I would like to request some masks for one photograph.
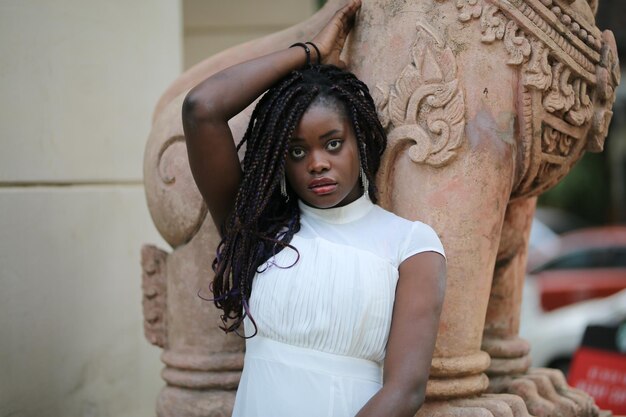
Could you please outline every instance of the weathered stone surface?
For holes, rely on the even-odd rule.
[[[427,222],[439,232],[448,256],[448,284],[425,403],[418,416],[594,416],[599,412],[587,395],[567,387],[562,376],[546,370],[529,370],[528,344],[518,338],[519,312],[529,231],[537,195],[557,183],[585,151],[602,151],[619,76],[615,42],[610,32],[601,32],[593,21],[598,2],[579,0],[415,0],[411,1],[365,0],[346,50],[351,69],[371,88],[390,141],[377,179],[383,206],[404,217]],[[147,199],[155,224],[175,250],[165,258],[167,283],[165,377],[169,385],[160,396],[158,409],[161,416],[228,415],[242,362],[243,342],[217,330],[218,311],[197,296],[198,289],[206,288],[218,236],[186,167],[186,153],[180,123],[180,105],[186,90],[222,67],[274,50],[294,39],[308,39],[344,0],[331,0],[318,14],[295,28],[227,51],[201,63],[176,80],[157,105],[154,127],[146,147],[145,170]],[[249,116],[250,108],[230,121],[235,138],[242,135]]]

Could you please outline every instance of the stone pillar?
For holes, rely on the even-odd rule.
[[[492,392],[516,394],[534,415],[595,415],[598,411],[588,396],[568,388],[561,374],[546,370],[528,372],[528,344],[517,337],[527,241],[536,196],[558,182],[585,151],[601,151],[619,77],[615,45],[610,32],[600,32],[594,25],[595,2],[538,0],[457,0],[396,3],[392,9],[383,1],[366,2],[352,43],[351,54],[353,70],[375,90],[378,109],[389,134],[389,147],[380,174],[381,204],[405,217],[423,219],[440,232],[448,257],[448,287],[427,394],[430,403],[418,414],[429,415],[458,406],[471,415],[486,410],[493,414],[507,414],[516,407],[508,395],[487,395],[471,400],[453,400],[441,404],[442,399],[465,398],[486,391],[488,373]]]
[[[382,121],[388,132],[388,147],[379,176],[382,205],[406,218],[423,220],[440,233],[448,258],[448,284],[427,394],[430,400],[478,395],[486,390],[489,381],[484,373],[490,363],[488,354],[480,350],[483,328],[500,233],[515,174],[515,92],[511,88],[517,81],[517,72],[506,66],[499,68],[499,62],[506,60],[506,51],[492,47],[487,53],[480,41],[480,31],[458,23],[455,2],[409,2],[391,12],[381,2],[367,2],[362,11],[363,25],[358,26],[351,49],[355,73],[372,87]],[[394,27],[393,31],[378,31],[368,22],[377,22],[383,27]],[[484,78],[483,74],[498,72],[498,77]]]
[[[620,74],[612,33],[599,31],[594,25],[595,2],[583,0],[365,0],[346,51],[352,70],[369,85],[390,141],[377,179],[383,206],[404,217],[426,221],[439,232],[448,255],[448,286],[427,391],[427,401],[418,416],[503,416],[554,415],[571,416],[596,415],[598,411],[588,397],[567,387],[561,374],[548,371],[528,371],[527,343],[517,338],[520,301],[529,228],[537,195],[557,183],[586,150],[601,151]],[[162,315],[167,321],[164,339],[165,378],[170,385],[160,397],[159,409],[162,416],[228,415],[241,359],[241,340],[229,340],[217,331],[217,312],[195,296],[199,278],[207,278],[217,236],[188,171],[180,121],[180,104],[186,90],[224,65],[286,46],[295,39],[308,39],[344,0],[331,0],[318,14],[292,31],[227,51],[202,63],[178,79],[160,101],[145,156],[146,191],[155,224],[176,250],[167,256],[155,251],[166,266],[167,302]],[[236,138],[242,134],[249,115],[249,110],[230,121]]]
[[[491,355],[491,363],[487,373],[490,378],[490,391],[498,392],[503,380],[512,375],[518,375],[526,373],[530,366],[529,343],[518,337],[520,322],[520,312],[530,231],[536,204],[536,198],[527,198],[508,203],[500,240],[483,334],[482,349]]]
[[[489,393],[510,393],[523,398],[530,414],[537,417],[562,416],[594,416],[600,412],[590,397],[584,393],[568,386],[564,377],[560,371],[549,369],[530,369],[529,344],[519,337],[520,311],[530,230],[536,203],[536,197],[517,199],[509,203],[502,231],[486,319],[482,347],[491,357],[491,364],[486,372],[489,377]]]
[[[181,97],[168,105],[154,126],[145,155],[144,179],[149,208],[154,222],[161,234],[174,250],[168,253],[148,244],[142,249],[144,326],[146,337],[150,342],[163,348],[162,360],[166,366],[161,374],[167,385],[158,396],[157,416],[229,416],[243,361],[243,341],[237,337],[227,336],[217,327],[218,315],[212,303],[202,300],[198,295],[209,298],[208,281],[217,242],[217,234],[212,222],[207,220],[207,209],[195,187],[186,158],[186,151],[180,122],[172,123],[173,118],[180,117]]]

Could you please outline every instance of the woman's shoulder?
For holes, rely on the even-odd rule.
[[[407,233],[414,227],[425,227],[430,228],[430,226],[419,220],[409,220],[394,213],[376,204],[375,204],[372,210],[372,219],[379,225],[393,226],[398,228],[398,230],[404,231]]]
[[[382,235],[386,235],[388,240],[393,241],[395,246],[397,247],[398,261],[401,262],[408,257],[421,252],[432,251],[439,253],[445,256],[443,245],[437,232],[428,224],[419,220],[409,220],[387,210],[377,205],[375,205],[372,211],[372,223],[376,229],[380,230]]]

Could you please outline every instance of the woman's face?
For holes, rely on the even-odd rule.
[[[327,208],[346,205],[359,198],[362,194],[359,180],[360,166],[358,147],[351,121],[344,116],[344,112],[335,105],[319,104],[314,103],[303,115],[289,144],[286,162],[286,176],[291,187],[306,204],[319,208]]]

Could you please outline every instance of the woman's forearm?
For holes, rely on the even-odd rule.
[[[306,62],[306,54],[303,47],[293,47],[285,49],[229,67],[211,76],[199,84],[190,91],[186,98],[187,104],[193,104],[194,112],[200,112],[205,117],[223,121],[227,121],[243,110],[271,86],[292,71],[302,67]],[[310,48],[311,59],[313,63],[317,58],[315,48]]]
[[[304,47],[297,46],[282,50],[229,67],[211,76],[192,89],[187,95],[183,109],[183,118],[191,118],[189,121],[212,120],[220,122],[227,121],[243,110],[271,86],[294,70],[303,67],[307,61],[307,54]],[[350,0],[348,4],[337,11],[331,19],[313,39],[316,47],[309,47],[310,61],[342,66],[340,55],[349,32],[354,23],[355,16],[361,4],[361,0]]]

